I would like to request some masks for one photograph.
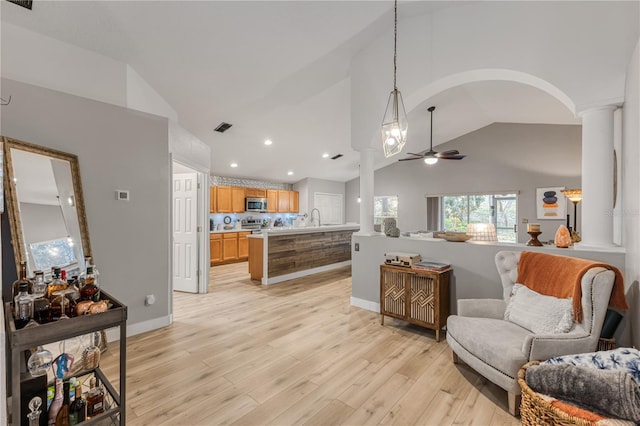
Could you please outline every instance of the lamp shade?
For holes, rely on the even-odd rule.
[[[493,223],[473,223],[467,225],[467,234],[473,236],[472,241],[497,241],[497,234],[495,226]]]
[[[408,123],[401,93],[396,88],[390,93],[382,124],[381,132],[384,154],[387,158],[396,154],[400,153],[405,144],[408,127]]]
[[[582,193],[581,189],[568,189],[560,191],[569,199],[569,200],[575,203],[581,202],[582,198]]]

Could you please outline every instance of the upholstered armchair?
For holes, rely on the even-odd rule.
[[[581,280],[575,278],[581,289],[581,298],[582,320],[573,324],[569,332],[537,334],[522,326],[505,319],[505,312],[518,276],[518,264],[522,253],[509,251],[501,251],[496,254],[495,262],[503,285],[503,299],[467,299],[458,300],[457,315],[451,315],[447,321],[447,341],[452,350],[454,362],[462,361],[489,380],[507,391],[509,412],[514,416],[519,414],[521,391],[517,381],[517,374],[522,365],[532,360],[543,360],[556,356],[595,351],[616,276],[614,272],[603,267],[592,267],[583,274]]]

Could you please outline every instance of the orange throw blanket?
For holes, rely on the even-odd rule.
[[[615,280],[609,303],[610,308],[622,310],[627,310],[628,306],[625,297],[623,276],[619,270],[611,265],[590,260],[535,252],[523,251],[518,264],[518,282],[539,293],[560,298],[573,297],[574,320],[578,323],[582,322],[581,289],[581,281],[584,274],[592,267],[602,267],[615,271]]]

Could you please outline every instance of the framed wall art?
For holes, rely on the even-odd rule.
[[[543,219],[564,220],[566,216],[566,197],[560,192],[566,188],[564,187],[550,187],[546,188],[536,188],[536,207],[537,219]]]

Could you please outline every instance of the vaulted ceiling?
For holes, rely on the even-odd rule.
[[[393,25],[393,1],[39,1],[35,0],[32,12],[2,1],[1,20],[131,65],[176,112],[181,125],[212,148],[212,174],[292,183],[306,177],[344,181],[357,177],[359,156],[350,145],[350,66],[353,57],[373,40],[389,32]],[[579,124],[579,120],[556,99],[532,87],[512,82],[486,81],[456,87],[424,100],[424,104],[410,113],[409,151],[428,148],[428,106],[441,104],[456,105],[456,110],[444,108],[436,110],[433,126],[440,128],[435,145],[495,122]],[[465,2],[412,1],[399,3],[399,32],[402,36],[402,18],[446,8],[463,7]],[[222,121],[234,124],[225,134],[217,134],[212,130]],[[323,153],[344,155],[340,160],[322,159]],[[265,138],[274,141],[271,146],[264,146]],[[380,104],[380,120],[386,105]],[[229,168],[232,162],[237,162],[238,168]],[[377,160],[378,167],[389,163]]]

